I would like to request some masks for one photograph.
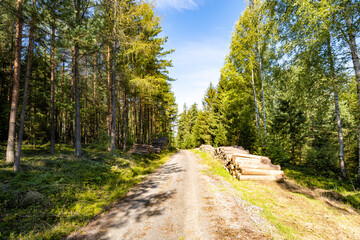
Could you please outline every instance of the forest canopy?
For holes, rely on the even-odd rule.
[[[186,105],[179,117],[177,143],[180,148],[188,148],[197,147],[202,144],[210,144],[215,146],[228,145],[240,145],[254,153],[268,155],[275,163],[301,165],[325,173],[336,174],[344,179],[356,178],[360,187],[359,137],[360,81],[359,48],[356,42],[359,40],[360,2],[348,0],[311,1],[301,0],[254,0],[247,2],[247,6],[236,23],[230,45],[230,51],[225,61],[217,87],[210,84],[204,96],[202,107],[193,104],[189,109]]]
[[[171,86],[167,68],[173,66],[167,56],[174,50],[164,50],[164,45],[168,38],[158,36],[161,32],[160,19],[155,12],[153,4],[149,1],[127,0],[58,0],[5,0],[0,2],[0,97],[1,115],[0,141],[7,141],[6,162],[11,163],[15,161],[15,170],[19,169],[22,141],[34,146],[50,142],[49,151],[54,154],[56,145],[69,142],[75,146],[75,156],[81,156],[83,146],[101,147],[110,151],[117,149],[125,151],[135,143],[151,143],[156,137],[165,136],[171,139],[174,122],[177,112],[177,108]]]

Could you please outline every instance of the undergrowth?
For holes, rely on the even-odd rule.
[[[159,155],[155,154],[144,156],[123,154],[119,153],[112,155],[94,148],[85,149],[82,157],[78,158],[73,155],[72,147],[62,145],[62,149],[52,156],[48,153],[46,145],[35,149],[25,145],[21,162],[21,170],[16,174],[12,169],[12,165],[6,164],[4,154],[1,155],[0,168],[0,239],[61,239],[85,224],[91,219],[108,208],[127,193],[130,188],[141,181],[147,174],[151,173],[158,167],[163,164],[172,153],[170,150]]]
[[[360,211],[360,192],[356,190],[351,180],[343,181],[339,176],[339,174],[330,172],[324,173],[320,173],[315,170],[311,168],[307,168],[303,166],[289,165],[282,165],[282,168],[285,174],[285,176],[296,181],[297,184],[304,187],[312,189],[321,189],[330,190],[335,192],[339,194],[340,198],[338,200],[342,202],[351,206],[359,211]]]

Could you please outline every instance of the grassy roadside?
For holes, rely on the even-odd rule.
[[[165,162],[174,153],[170,151],[157,155],[142,156],[124,155],[119,153],[113,156],[106,152],[95,149],[85,149],[83,157],[79,158],[74,157],[72,148],[63,146],[61,151],[52,156],[45,150],[33,150],[25,145],[20,173],[13,173],[11,165],[5,164],[5,155],[0,157],[0,239],[61,239],[85,224],[91,219],[108,208],[120,198],[124,196],[131,187],[140,182],[143,178]]]
[[[291,191],[285,183],[267,182],[238,181],[229,174],[217,160],[205,153],[200,151],[194,150],[193,152],[201,158],[202,163],[208,166],[209,172],[213,175],[220,177],[229,182],[234,188],[238,190],[241,197],[254,205],[261,207],[263,216],[277,228],[277,233],[285,239],[360,239],[360,214],[349,205],[334,201],[317,194],[315,190],[302,188],[298,189],[307,191]],[[358,192],[351,193],[347,190],[348,193],[357,196]],[[299,182],[300,177],[299,174],[297,177]],[[294,170],[291,171],[294,175]]]

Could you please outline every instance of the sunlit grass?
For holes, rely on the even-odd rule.
[[[20,173],[14,173],[11,165],[5,164],[4,154],[1,156],[0,167],[0,239],[61,239],[84,224],[93,217],[104,211],[115,202],[125,195],[131,187],[140,182],[147,174],[151,173],[168,159],[172,152],[166,152],[160,155],[136,156],[118,153],[114,155],[94,149],[85,149],[83,157],[78,158],[73,155],[73,148],[63,145],[61,151],[57,151],[54,156],[50,156],[46,150],[33,149],[28,146],[24,146]]]
[[[283,188],[280,183],[272,182],[239,181],[231,176],[222,165],[222,164],[206,153],[194,150],[193,152],[201,158],[202,163],[208,166],[208,169],[211,174],[221,177],[230,183],[239,193],[242,198],[252,204],[262,208],[262,215],[271,223],[275,226],[278,232],[272,234],[275,239],[281,238],[288,239],[358,239],[360,226],[360,215],[356,212],[345,206],[338,205],[332,206],[328,203],[299,193],[295,193]],[[353,196],[358,196],[359,192],[347,192]],[[316,178],[320,183],[326,179]],[[341,188],[349,189],[349,185]],[[356,208],[356,203],[351,205]],[[355,198],[354,203],[359,202]],[[299,171],[298,178],[301,178]],[[307,180],[310,182],[310,175]]]

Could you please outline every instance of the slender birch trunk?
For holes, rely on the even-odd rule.
[[[345,162],[344,159],[344,142],[342,130],[341,117],[339,103],[339,97],[338,92],[336,86],[336,75],[334,59],[333,57],[331,45],[331,37],[330,34],[327,42],[328,52],[328,58],[330,66],[331,75],[334,92],[335,111],[336,117],[336,122],[338,130],[339,151],[339,160],[340,168],[343,179],[347,179],[346,168]]]
[[[9,124],[9,128],[7,148],[6,157],[6,163],[13,163],[15,159],[15,134],[17,114],[18,107],[19,93],[20,76],[21,66],[21,53],[22,31],[22,22],[23,24],[22,15],[22,0],[17,0],[16,7],[17,12],[16,23],[16,38],[15,49],[14,70],[14,74],[13,87],[11,101],[11,106]]]
[[[255,108],[256,124],[257,131],[258,135],[259,138],[260,136],[260,125],[259,118],[260,120],[259,113],[257,102],[256,91],[254,79],[254,72],[252,68],[252,81],[254,96]]]
[[[351,52],[353,64],[357,85],[358,105],[359,111],[360,113],[360,66],[358,53],[358,49],[355,35],[353,31],[354,26],[353,25],[352,20],[350,15],[346,20],[347,26],[348,42]],[[360,125],[359,123],[358,130],[358,146],[359,160],[357,181],[357,185],[360,186]]]
[[[19,132],[16,151],[15,155],[14,170],[14,171],[18,171],[19,170],[21,154],[22,143],[24,128],[25,114],[27,102],[28,94],[28,89],[29,81],[31,73],[31,64],[33,51],[33,47],[35,22],[35,16],[32,16],[30,26],[29,41],[27,55],[27,59],[26,72],[24,89],[23,96],[21,114],[20,119],[20,123]],[[33,0],[33,6],[35,9],[36,0]]]
[[[260,68],[260,76],[262,88],[263,107],[263,116],[264,126],[265,142],[267,142],[267,132],[266,115],[265,100],[264,87],[264,81],[262,75],[262,63],[261,56],[259,60]],[[260,51],[259,52],[260,54]]]

